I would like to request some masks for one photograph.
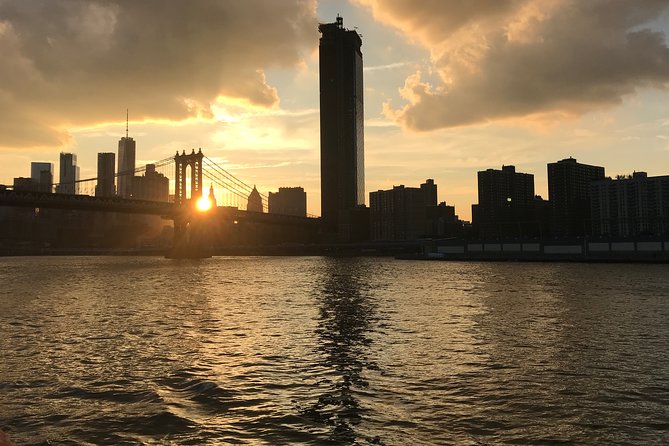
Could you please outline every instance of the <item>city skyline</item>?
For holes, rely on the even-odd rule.
[[[97,152],[111,152],[124,131],[126,107],[130,109],[130,132],[137,142],[137,166],[161,159],[179,149],[199,146],[241,178],[264,192],[286,186],[302,186],[307,192],[308,213],[320,215],[318,80],[318,22],[331,23],[339,12],[348,27],[362,33],[365,58],[365,200],[369,205],[369,192],[433,178],[440,185],[439,200],[455,205],[460,218],[470,221],[470,205],[477,202],[476,171],[512,164],[520,171],[535,174],[536,193],[548,199],[546,164],[573,156],[583,163],[606,166],[608,176],[645,170],[652,176],[668,173],[669,107],[665,105],[669,58],[666,45],[667,7],[664,2],[622,3],[596,0],[583,6],[561,1],[500,3],[496,8],[482,3],[468,10],[448,0],[428,11],[428,3],[407,10],[404,2],[357,0],[353,2],[319,1],[284,2],[281,6],[258,1],[225,12],[239,19],[232,29],[222,29],[223,17],[200,5],[182,20],[201,20],[204,36],[178,35],[185,48],[196,49],[197,57],[180,48],[170,48],[126,27],[146,17],[154,5],[149,1],[137,6],[75,2],[71,9],[6,3],[0,7],[3,29],[0,39],[10,60],[26,62],[12,65],[3,109],[14,111],[4,121],[0,183],[11,184],[12,177],[28,176],[30,160],[56,160],[60,152],[77,153],[82,178],[95,177]],[[184,80],[202,64],[232,52],[235,64],[222,63],[223,81],[208,73]],[[34,30],[45,12],[72,35],[47,28],[22,41],[20,31]],[[104,59],[115,63],[123,54],[129,65],[107,73],[109,80],[90,66]],[[39,99],[45,83],[77,98],[66,104],[48,95]],[[165,26],[181,11],[173,4],[152,27]],[[541,52],[563,61],[561,67],[544,61],[545,72],[534,66]],[[170,66],[183,64],[183,70],[166,77],[159,69],[168,61]],[[491,68],[510,95],[502,96],[490,81]],[[524,81],[526,89],[514,94],[511,74]],[[144,43],[130,53],[124,34]],[[468,67],[482,74],[465,83],[463,75]],[[231,46],[234,39],[243,40],[244,57]],[[429,102],[435,120],[426,120],[421,112]],[[54,54],[47,56],[39,48],[46,41]],[[488,93],[488,104],[475,94],[477,88]],[[150,49],[162,57],[141,59]],[[264,27],[266,37],[253,32],[253,26]],[[69,79],[77,68],[85,78]],[[459,111],[459,118],[447,113],[449,106]],[[471,55],[471,60],[456,59],[456,55]],[[599,23],[593,17],[607,9]]]

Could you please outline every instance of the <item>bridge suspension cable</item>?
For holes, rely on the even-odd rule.
[[[146,165],[143,165],[132,170],[128,170],[120,172],[116,172],[112,178],[117,178],[120,176],[134,175],[140,173],[146,172]],[[72,182],[62,183],[54,183],[53,186],[55,187],[62,186],[77,185],[83,183],[89,182],[98,181],[98,177],[92,177],[90,178],[80,179]],[[152,163],[156,168],[160,168],[175,162],[173,157],[169,157],[156,162]]]
[[[246,210],[249,196],[254,188],[231,173],[208,157],[204,155],[202,174],[205,179],[213,183],[218,205],[235,207]],[[95,187],[99,179],[94,177],[63,183],[54,183],[55,187],[61,188],[69,186],[73,188],[73,193],[84,195],[95,195]],[[174,155],[149,164],[154,165],[156,170],[170,179],[170,189],[174,191],[174,172],[169,172],[169,166],[175,163]],[[145,173],[147,164],[134,169],[115,173],[113,179],[125,176],[135,176]],[[258,192],[261,197],[263,212],[268,212],[268,195]],[[317,217],[308,213],[307,217]],[[204,186],[203,191],[208,190]]]
[[[204,175],[209,179],[218,183],[217,185],[227,190],[237,197],[243,200],[243,206],[237,206],[246,208],[246,200],[254,188],[233,175],[206,156],[204,158],[204,166],[210,169],[203,169]],[[262,200],[263,209],[264,213],[268,211],[268,198],[265,194],[259,193]]]

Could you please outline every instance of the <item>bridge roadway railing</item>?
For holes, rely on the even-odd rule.
[[[314,225],[319,224],[320,219],[310,216],[299,216],[276,214],[237,210],[235,216],[236,220],[243,221],[280,226],[291,226]]]

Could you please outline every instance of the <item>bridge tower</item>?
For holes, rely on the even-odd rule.
[[[174,228],[173,247],[166,257],[173,258],[201,258],[210,256],[202,244],[202,240],[198,233],[197,225],[193,214],[196,202],[202,197],[203,177],[202,165],[204,156],[200,148],[196,154],[193,148],[191,154],[187,154],[183,150],[181,155],[177,152],[175,156],[175,204],[180,205],[181,211],[174,216]],[[191,166],[190,181],[190,197],[188,197],[187,186],[187,168]]]
[[[189,165],[191,168],[191,188],[190,199],[198,199],[202,197],[202,164],[204,156],[200,148],[196,154],[193,148],[192,154],[186,154],[183,150],[181,155],[177,152],[175,156],[175,204],[185,204],[189,198],[187,196],[187,190],[186,185],[187,177],[186,172]]]

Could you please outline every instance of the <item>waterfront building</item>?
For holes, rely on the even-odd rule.
[[[145,174],[142,176],[135,176],[132,183],[133,191],[132,199],[167,202],[169,201],[169,178],[160,173],[157,172],[154,164],[147,164]]]
[[[632,176],[618,178],[614,180],[610,178],[600,181],[593,182],[589,185],[592,226],[593,235],[602,236],[625,237],[632,237],[644,235],[664,235],[669,234],[669,176],[648,177],[646,172],[635,172]]]
[[[255,184],[253,189],[249,195],[247,203],[247,211],[256,212],[263,212],[263,205],[261,196],[257,190]]]
[[[31,176],[32,180],[36,183],[39,191],[44,192],[52,192],[53,184],[53,164],[49,162],[31,162]]]
[[[56,189],[56,193],[71,194],[78,194],[79,186],[76,182],[79,180],[80,169],[77,165],[77,154],[61,152],[59,159],[59,183]]]
[[[428,227],[428,232],[427,234],[434,238],[451,237],[463,237],[463,225],[455,211],[455,207],[446,204],[446,202],[442,202],[435,206],[428,206],[426,209],[426,215]]]
[[[534,178],[532,174],[516,172],[514,165],[502,166],[502,170],[490,169],[478,172],[478,204],[472,205],[472,222],[484,236],[497,236],[522,235],[522,226],[533,225]]]
[[[339,240],[349,243],[356,243],[365,242],[370,240],[370,208],[364,205],[360,205],[341,214],[341,219],[339,225],[339,230],[338,234]]]
[[[270,192],[268,198],[268,212],[271,214],[292,215],[297,216],[306,217],[306,193],[302,187],[280,187],[277,193]]]
[[[319,64],[321,162],[321,206],[322,226],[324,233],[332,235],[340,233],[340,221],[346,214],[365,202],[364,170],[364,140],[363,63],[361,49],[362,42],[361,37],[355,30],[344,29],[342,18],[338,16],[335,23],[320,24]]]
[[[605,171],[604,167],[590,165],[579,163],[571,157],[547,165],[548,175],[548,184],[549,200],[551,208],[551,233],[556,236],[574,236],[587,234],[590,230],[590,210],[589,187],[591,182],[605,179]]]
[[[389,190],[381,190],[370,193],[370,209],[369,213],[370,227],[370,236],[372,240],[413,240],[423,237],[432,235],[432,222],[428,220],[428,209],[437,206],[436,186],[433,179],[429,179],[419,187],[405,187],[404,185],[396,186]]]
[[[111,197],[115,195],[115,153],[111,152],[97,154],[97,184],[95,190],[95,196],[100,197]]]

